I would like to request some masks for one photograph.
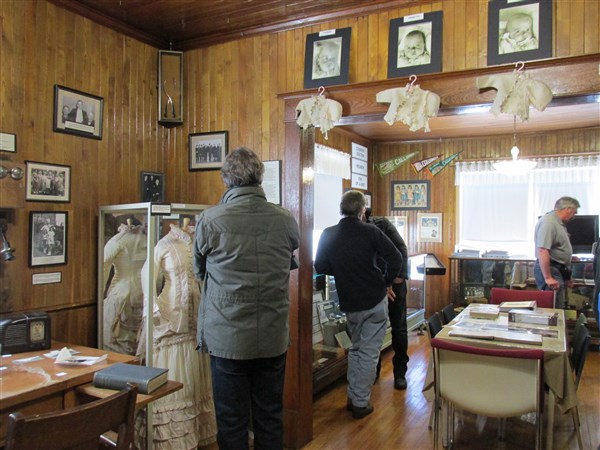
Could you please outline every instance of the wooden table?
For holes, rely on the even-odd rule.
[[[112,390],[93,388],[92,382],[94,373],[115,363],[139,363],[138,357],[114,352],[58,342],[53,342],[51,348],[47,350],[15,354],[2,356],[0,364],[4,369],[0,371],[0,446],[4,446],[7,430],[7,418],[10,413],[19,411],[26,415],[55,411],[74,407],[82,402],[82,394],[96,398],[103,398],[116,392]],[[107,359],[91,366],[71,366],[55,364],[55,360],[43,355],[53,350],[60,350],[63,346],[79,351],[81,356],[101,356],[107,354]],[[137,407],[141,408],[151,401],[182,388],[182,383],[170,381],[150,395],[138,394]],[[18,363],[14,361],[41,356],[39,360]]]
[[[547,408],[547,416],[546,447],[551,450],[553,437],[554,409],[557,405],[563,414],[577,405],[576,389],[568,356],[564,309],[549,309],[537,308],[541,311],[558,312],[558,326],[545,326],[525,324],[520,325],[533,328],[539,327],[558,332],[556,337],[543,337],[542,345],[537,345],[509,342],[484,340],[465,337],[450,336],[449,333],[453,326],[466,319],[472,322],[479,322],[483,326],[501,326],[507,322],[507,313],[501,313],[500,318],[495,320],[475,319],[469,319],[469,313],[470,305],[436,335],[436,338],[447,339],[473,346],[488,347],[518,348],[522,349],[541,348],[544,352],[544,380],[549,389],[549,396]],[[424,385],[423,391],[427,398],[431,399],[434,394],[433,389],[433,371],[432,364],[430,364]]]

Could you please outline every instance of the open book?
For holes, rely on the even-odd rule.
[[[463,337],[475,339],[494,340],[500,341],[520,343],[534,345],[542,345],[543,335],[530,333],[526,331],[515,331],[493,330],[454,329],[448,332],[448,335],[452,337]]]

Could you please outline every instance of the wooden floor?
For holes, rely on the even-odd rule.
[[[335,450],[424,450],[433,448],[433,431],[428,428],[431,405],[421,392],[430,357],[430,347],[427,336],[409,332],[409,351],[408,390],[399,392],[393,388],[393,378],[391,363],[392,352],[388,349],[383,354],[382,376],[373,387],[371,400],[375,409],[371,415],[356,421],[346,409],[346,382],[343,378],[314,398],[313,439],[302,450],[330,449]],[[457,413],[454,449],[517,450],[535,448],[535,426],[527,421],[528,417],[507,420],[504,442],[497,439],[497,420]],[[589,352],[578,392],[584,450],[600,450],[600,351],[595,347]],[[562,417],[557,409],[555,420],[553,449],[562,450],[579,449],[570,413]],[[218,450],[216,443],[201,449],[206,450]]]
[[[427,336],[409,332],[409,354],[408,389],[404,391],[394,390],[391,362],[392,350],[386,350],[383,355],[384,360],[381,379],[373,386],[371,401],[376,411],[365,418],[356,421],[346,409],[346,381],[342,379],[315,398],[313,420],[313,440],[302,450],[327,449],[349,450],[354,449],[398,450],[403,449],[417,450],[433,448],[433,431],[428,429],[431,404],[426,400],[421,391],[430,356],[430,348]],[[497,420],[483,418],[465,414],[457,414],[454,449],[491,449],[510,450],[535,448],[535,429],[533,423],[517,418],[507,421],[504,442],[497,439]],[[600,449],[600,353],[594,347],[588,354],[578,393],[584,450]],[[570,413],[562,417],[557,409],[555,420],[554,437],[554,449],[577,449],[578,445]]]

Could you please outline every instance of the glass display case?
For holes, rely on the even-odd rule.
[[[176,303],[180,305],[170,315],[182,314],[179,328],[169,325],[170,331],[159,337],[167,339],[170,334],[179,336],[186,333],[186,340],[192,340],[195,347],[195,332],[184,332],[191,320],[195,320],[200,293],[191,269],[191,247],[193,240],[193,226],[198,215],[210,205],[136,203],[100,207],[98,225],[98,348],[140,356],[143,364],[152,366],[161,355],[160,349],[155,349],[154,342],[163,324],[162,318],[157,323],[159,292],[166,292],[168,279],[166,273],[174,267],[176,262],[166,262],[159,269],[155,252],[169,248],[171,261],[180,260],[185,269],[179,276],[186,283],[189,296],[182,293]],[[148,407],[145,419],[147,424],[145,437],[148,449],[153,447],[153,432],[151,408]],[[174,243],[174,235],[181,239],[178,243]],[[185,307],[186,313],[175,311]],[[152,316],[155,320],[143,320]]]

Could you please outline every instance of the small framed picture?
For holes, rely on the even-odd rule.
[[[306,41],[304,79],[304,88],[316,88],[322,86],[326,86],[344,84],[348,84],[349,62],[351,28],[343,28],[323,31],[307,35]]]
[[[408,238],[408,216],[387,216],[386,218],[392,223],[402,238],[405,240]]]
[[[61,202],[66,203],[70,202],[71,170],[70,166],[30,161],[26,161],[26,201],[54,202]]]
[[[282,160],[263,161],[265,170],[263,177],[262,187],[265,193],[267,201],[281,206],[281,186],[282,164]]]
[[[372,207],[372,196],[371,192],[365,192],[363,193],[365,200],[365,207],[371,209]]]
[[[390,20],[388,63],[388,78],[403,77],[415,74],[442,72],[442,11],[416,14]]]
[[[16,134],[10,133],[0,132],[0,151],[16,153],[17,144],[16,143]]]
[[[103,108],[103,98],[65,87],[55,84],[54,93],[53,131],[63,133],[101,140],[102,136]]]
[[[34,267],[54,265],[61,265],[67,263],[68,221],[68,212],[42,211],[31,211],[29,225],[29,267]]]
[[[216,132],[197,133],[189,135],[189,171],[204,170],[209,170],[220,169],[223,165],[226,156],[228,152],[228,131],[220,131]]]
[[[164,173],[150,172],[146,172],[142,171],[140,176],[141,186],[140,190],[141,194],[141,202],[151,202],[160,203],[164,202]]]
[[[488,14],[488,65],[493,65],[550,58],[552,57],[552,0],[494,0],[489,3]]]
[[[409,180],[407,181],[392,181],[391,186],[391,210],[428,210],[430,207],[430,180]]]
[[[442,243],[442,213],[417,213],[417,223],[418,227],[417,232],[417,242],[427,242]]]

